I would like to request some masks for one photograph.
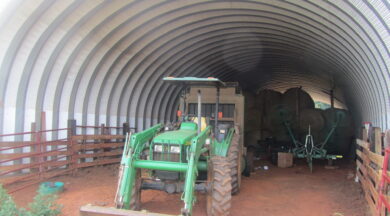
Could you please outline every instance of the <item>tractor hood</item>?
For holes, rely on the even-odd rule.
[[[170,131],[162,133],[156,136],[153,140],[154,143],[163,143],[172,144],[185,145],[189,145],[192,138],[196,136],[197,134],[197,124],[196,124],[192,122],[183,122],[181,125],[179,130],[174,131]]]
[[[171,131],[165,132],[156,136],[153,140],[154,143],[161,143],[185,145],[189,145],[192,138],[196,136],[197,134],[197,132],[193,130],[179,130],[175,131]]]

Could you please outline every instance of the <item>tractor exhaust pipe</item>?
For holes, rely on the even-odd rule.
[[[221,88],[217,87],[216,92],[216,99],[215,114],[215,122],[214,131],[215,129],[214,133],[216,137],[218,133],[218,122],[219,106],[219,101],[220,93],[220,89]]]
[[[198,99],[198,131],[197,129],[198,136],[201,132],[201,92],[202,91],[198,90],[198,95],[197,93]]]

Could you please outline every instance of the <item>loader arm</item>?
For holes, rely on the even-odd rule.
[[[132,191],[135,180],[136,169],[134,165],[134,161],[139,159],[140,155],[144,149],[147,142],[148,142],[155,136],[162,126],[162,124],[158,124],[144,131],[135,134],[131,136],[127,135],[125,145],[121,160],[119,182],[116,200],[115,201],[118,208],[129,209]]]
[[[184,191],[182,195],[182,199],[184,202],[184,207],[182,210],[182,215],[191,215],[192,213],[193,206],[196,200],[194,194],[194,188],[196,177],[198,174],[198,164],[200,155],[208,150],[205,146],[205,142],[209,135],[211,131],[211,127],[209,126],[197,136],[192,139],[191,144],[188,161],[188,167],[186,173],[185,183],[184,187]]]

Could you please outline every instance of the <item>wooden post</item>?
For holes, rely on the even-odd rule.
[[[125,135],[130,132],[130,130],[129,123],[123,123],[123,135],[127,136]]]
[[[390,130],[386,130],[384,133],[384,137],[383,141],[384,149],[390,148]],[[390,189],[388,188],[386,188],[386,195],[389,196],[390,194]],[[387,211],[385,207],[384,209],[386,210],[384,210],[385,214],[382,215],[386,215],[386,212],[388,215],[388,209]],[[389,162],[390,161],[386,162],[389,163]]]
[[[31,141],[32,142],[34,142],[34,145],[31,146],[30,152],[32,152],[36,153],[38,150],[37,140],[36,127],[37,126],[35,122],[31,123]],[[39,158],[38,160],[37,156],[34,156],[30,158],[30,164],[34,163],[38,163],[39,162]],[[30,172],[39,172],[39,169],[37,168],[31,168]]]
[[[381,129],[378,127],[374,127],[373,130],[374,130],[373,133],[374,145],[375,149],[375,153],[382,155],[382,136]]]
[[[105,135],[106,134],[105,125],[106,124],[101,124],[100,128],[101,127],[100,133],[101,135]],[[110,150],[107,148],[102,148],[104,149],[99,149],[94,152],[105,152]],[[100,138],[99,143],[106,143],[107,140],[103,139],[101,139]],[[96,160],[99,158],[95,157],[94,160]]]
[[[42,163],[44,163],[47,159],[46,155],[45,157],[44,154],[46,151],[47,153],[47,146],[45,145],[46,139],[46,133],[48,132],[41,132],[46,130],[46,114],[45,112],[41,112],[40,132],[38,133],[39,139],[39,143],[41,155],[40,154],[41,162]],[[40,170],[41,172],[45,171],[46,167],[42,165],[40,166]]]
[[[72,140],[73,135],[76,135],[76,120],[68,120],[68,129],[67,133],[68,147],[68,152],[71,154],[67,157],[70,162],[69,166],[67,168],[71,169],[72,171],[73,176],[77,170],[77,162],[76,157],[77,151],[74,146],[73,143],[73,138]]]
[[[362,135],[361,133],[362,140],[367,142],[368,140],[368,132],[366,128],[362,127]]]
[[[386,130],[384,136],[384,148],[390,148],[390,130]]]

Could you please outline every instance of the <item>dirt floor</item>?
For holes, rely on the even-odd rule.
[[[370,215],[359,184],[354,182],[354,168],[353,163],[347,163],[339,164],[339,169],[325,169],[323,164],[316,164],[311,174],[303,161],[299,161],[291,168],[278,168],[265,161],[257,161],[256,170],[250,177],[243,177],[240,194],[233,197],[231,216],[258,215],[277,216],[281,215],[294,216],[361,216]],[[58,177],[51,180],[65,182],[65,191],[59,194],[58,202],[63,205],[63,215],[78,215],[79,207],[88,203],[101,206],[114,206],[114,198],[117,182],[117,166],[106,166],[86,169],[79,171],[76,177],[66,176]],[[182,204],[179,194],[171,195],[158,191],[142,191],[142,208],[154,212],[179,215]],[[32,199],[39,185],[35,185],[12,194],[17,204],[24,207]],[[194,211],[195,216],[206,215],[206,196],[200,193]],[[264,165],[268,166],[269,170],[264,170]]]

